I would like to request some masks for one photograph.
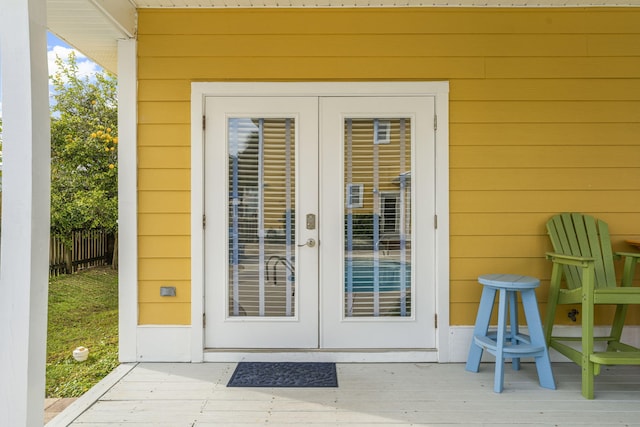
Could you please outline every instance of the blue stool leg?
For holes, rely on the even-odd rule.
[[[490,319],[492,314],[496,291],[495,289],[484,285],[477,314],[473,335],[476,336],[486,336],[488,331]],[[472,338],[468,357],[465,369],[472,372],[478,372],[483,351],[482,347],[478,346]]]
[[[535,358],[535,361],[541,387],[556,389],[555,383],[551,367],[548,350],[546,344],[539,314],[538,309],[537,301],[534,289],[522,291],[522,300],[532,345],[537,346],[542,346],[544,349],[543,353]]]
[[[502,392],[504,380],[504,347],[506,327],[506,319],[508,304],[507,291],[501,288],[499,291],[498,326],[496,344],[496,352],[494,386],[494,391],[498,393]]]
[[[507,291],[509,299],[510,326],[510,337],[511,345],[514,346],[518,344],[517,337],[519,330],[518,324],[517,301],[517,291]],[[520,358],[516,357],[512,357],[512,370],[520,370]]]

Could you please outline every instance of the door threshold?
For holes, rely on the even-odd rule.
[[[280,361],[297,362],[328,362],[351,363],[387,363],[396,362],[400,363],[421,362],[438,362],[438,349],[205,349],[203,360],[207,362],[239,362],[243,361],[252,362],[276,362]]]

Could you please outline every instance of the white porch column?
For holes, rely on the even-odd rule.
[[[118,190],[119,218],[118,222],[119,298],[119,361],[124,362],[135,362],[137,358],[137,321],[138,317],[137,266],[137,112],[137,43],[135,39],[118,40],[118,179],[119,183]]]
[[[42,426],[44,419],[44,404],[47,314],[49,235],[50,213],[50,140],[46,35],[46,0],[0,0],[0,60],[2,64],[3,142],[2,224],[0,254],[0,426]]]

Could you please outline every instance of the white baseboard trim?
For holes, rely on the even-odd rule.
[[[474,326],[451,326],[450,331],[449,348],[450,362],[466,362],[473,333]],[[623,337],[624,342],[640,348],[640,326],[631,325],[624,328]],[[580,336],[581,330],[580,326],[554,326],[554,334],[566,336]],[[551,348],[550,357],[552,362],[565,362],[570,361],[565,357]],[[596,334],[605,335],[608,331],[608,327],[596,327],[594,330]],[[494,361],[493,356],[484,352],[482,360],[488,362]],[[528,329],[522,326],[521,331],[527,335]]]
[[[136,353],[137,361],[142,362],[191,362],[191,326],[144,325],[137,327],[137,349]]]
[[[398,363],[438,362],[438,351],[422,350],[390,351],[360,351],[356,350],[334,351],[320,351],[314,350],[306,351],[274,350],[270,349],[262,351],[226,351],[207,350],[204,354],[204,362],[279,362],[283,361],[292,362],[326,362],[349,363]]]

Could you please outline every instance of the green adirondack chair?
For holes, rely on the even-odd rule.
[[[640,365],[640,349],[620,342],[628,304],[640,304],[640,287],[632,287],[636,264],[640,263],[640,253],[613,253],[607,224],[590,216],[577,213],[570,214],[566,213],[553,216],[547,223],[547,229],[554,249],[554,253],[547,253],[547,258],[553,262],[545,326],[545,337],[548,345],[582,367],[582,393],[585,398],[594,399],[594,376],[599,374],[601,365]],[[558,304],[581,304],[582,326],[582,337],[564,337],[552,335],[553,325]],[[594,306],[602,304],[616,305],[616,308],[609,335],[594,337]],[[617,285],[614,267],[614,259],[624,258],[621,286]],[[594,342],[606,342],[606,351],[594,351]],[[574,346],[569,345],[573,340]]]

